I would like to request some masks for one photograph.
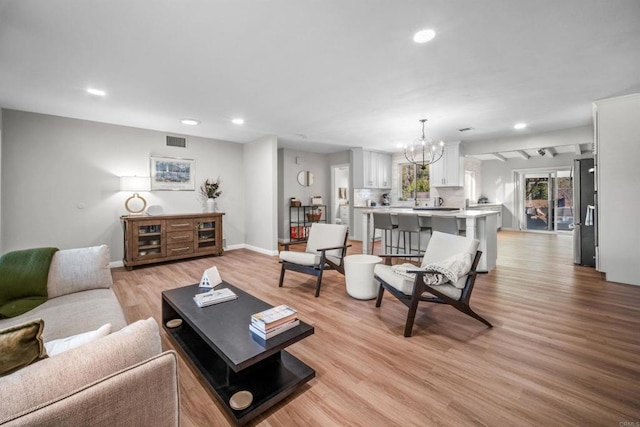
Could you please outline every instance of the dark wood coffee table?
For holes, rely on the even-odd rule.
[[[315,371],[283,349],[292,344],[314,333],[314,328],[301,320],[300,325],[265,341],[249,332],[250,315],[273,306],[223,281],[216,289],[229,288],[237,295],[237,299],[201,308],[193,302],[193,296],[202,291],[197,284],[162,292],[162,317],[164,329],[202,377],[231,417],[238,425],[242,425],[282,400],[303,384],[315,377]],[[248,408],[241,410],[232,409],[229,402],[232,395],[244,389],[253,393],[253,402]],[[168,328],[165,322],[177,318],[183,319],[182,325],[176,328]]]

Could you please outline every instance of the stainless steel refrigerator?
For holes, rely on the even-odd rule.
[[[597,206],[596,201],[594,160],[589,158],[574,160],[573,173],[573,213],[574,229],[573,233],[574,243],[574,263],[585,266],[596,266],[596,248]]]

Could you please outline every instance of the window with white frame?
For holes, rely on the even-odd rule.
[[[430,195],[429,168],[428,165],[425,169],[409,163],[398,164],[399,176],[399,190],[400,200],[421,199],[428,199]]]

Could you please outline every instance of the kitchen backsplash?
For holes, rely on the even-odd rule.
[[[390,192],[388,190],[378,189],[354,189],[354,200],[353,202],[354,206],[366,206],[366,201],[370,200],[380,206],[382,202],[382,194]]]

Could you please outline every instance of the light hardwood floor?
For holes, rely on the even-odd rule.
[[[592,425],[617,427],[623,422],[640,422],[640,287],[605,282],[593,268],[573,266],[571,236],[500,231],[498,242],[498,267],[489,274],[480,275],[470,302],[473,308],[495,325],[492,329],[450,307],[424,303],[419,308],[412,338],[402,337],[407,308],[387,293],[380,309],[375,307],[375,300],[358,301],[345,294],[344,277],[334,272],[326,273],[319,299],[313,297],[315,278],[287,271],[284,288],[278,288],[279,268],[278,259],[246,250],[230,251],[221,256],[131,270],[113,269],[114,287],[129,322],[152,316],[160,323],[161,291],[198,282],[204,269],[216,264],[225,280],[274,305],[285,303],[297,308],[302,319],[315,326],[315,334],[290,347],[289,351],[316,370],[317,377],[277,406],[257,418],[251,425],[268,426],[400,426],[463,425],[513,426]],[[179,355],[181,426],[214,426],[230,424],[220,407]],[[162,330],[164,349],[174,348]],[[349,253],[358,253],[362,247],[356,241]]]

